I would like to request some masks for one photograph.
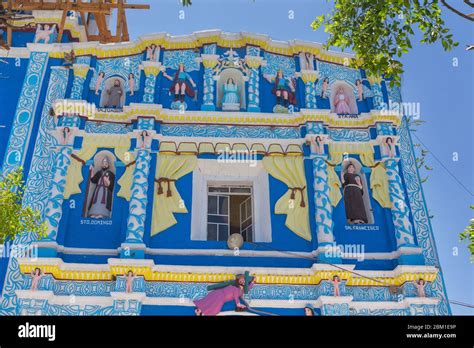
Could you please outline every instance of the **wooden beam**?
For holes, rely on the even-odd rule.
[[[66,21],[68,12],[68,8],[67,6],[69,2],[69,0],[66,0],[66,7],[63,11],[59,29],[59,32],[57,38],[57,42],[59,43],[61,42],[64,31]],[[59,0],[58,1],[59,3]]]
[[[38,10],[65,10],[65,3],[62,2],[50,3],[26,1],[19,3],[17,2],[13,3],[12,0],[8,0],[11,4],[13,10],[23,10],[27,11]],[[69,10],[77,11],[106,13],[109,14],[112,9],[116,9],[119,7],[118,3],[73,3],[69,4]],[[123,7],[125,9],[150,9],[150,5],[140,4],[125,4],[124,2]]]

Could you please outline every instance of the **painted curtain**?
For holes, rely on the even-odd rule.
[[[285,156],[279,155],[268,155],[263,158],[263,164],[268,173],[288,186],[287,192],[279,199],[275,205],[275,214],[287,214],[285,224],[292,232],[305,239],[311,242],[311,234],[309,220],[308,200],[307,191],[307,185],[304,168],[304,160],[302,156],[297,156],[289,155]]]

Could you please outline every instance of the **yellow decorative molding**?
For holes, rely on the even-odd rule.
[[[45,273],[53,275],[54,279],[63,280],[111,280],[118,276],[122,276],[131,270],[139,276],[143,276],[146,281],[161,281],[186,282],[197,283],[202,282],[207,283],[220,282],[235,279],[235,274],[229,273],[210,273],[174,272],[153,271],[152,267],[148,266],[110,266],[108,271],[80,270],[61,270],[58,265],[52,265],[42,264],[40,259],[36,264],[20,264],[20,269],[23,274],[30,274],[37,266]],[[280,284],[303,285],[315,285],[319,284],[323,281],[328,281],[332,280],[334,276],[338,276],[341,280],[345,280],[347,286],[400,286],[407,282],[416,281],[421,278],[428,282],[435,282],[437,275],[437,271],[427,272],[405,272],[393,277],[363,277],[355,274],[349,271],[341,270],[335,271],[316,271],[312,274],[304,275],[278,274],[253,274],[256,278],[257,284]]]
[[[156,77],[157,76],[158,76],[161,71],[160,67],[158,66],[153,66],[147,65],[145,66],[144,67],[144,71],[146,76],[148,76],[152,75]]]
[[[302,79],[305,84],[310,82],[313,83],[316,81],[319,76],[319,71],[302,70],[300,73]]]
[[[179,38],[164,34],[148,35],[126,45],[121,44],[113,45],[101,45],[99,44],[88,47],[79,47],[75,51],[77,56],[90,55],[94,55],[98,58],[113,58],[133,55],[143,53],[148,45],[154,44],[165,49],[192,49],[199,48],[207,44],[215,43],[220,46],[228,48],[240,48],[249,45],[256,46],[271,53],[292,56],[301,52],[307,52],[312,54],[318,59],[333,63],[346,65],[354,62],[359,63],[361,61],[354,57],[336,52],[326,51],[320,44],[305,42],[289,41],[284,43],[271,40],[266,36],[246,33],[230,34],[214,31],[204,32],[196,32],[186,36]],[[85,42],[85,29],[75,21],[68,19],[65,25],[65,29],[71,33],[72,37],[81,40],[81,42]],[[59,25],[61,20],[60,16],[48,18],[38,17],[29,21],[15,21],[14,24],[43,23],[55,23]],[[50,53],[50,57],[55,58],[63,58],[64,52],[68,49],[62,49],[59,44],[56,51]]]
[[[320,110],[315,109],[313,110],[305,109],[298,113],[291,114],[291,116],[277,116],[272,113],[261,113],[257,114],[249,113],[241,113],[231,114],[220,112],[191,111],[180,114],[172,110],[162,109],[161,106],[149,104],[131,104],[130,106],[126,106],[122,112],[114,112],[98,110],[92,116],[85,114],[79,114],[78,116],[88,117],[89,120],[122,123],[130,123],[138,117],[153,117],[157,121],[173,123],[180,123],[190,124],[194,123],[205,124],[248,125],[270,125],[279,126],[298,127],[310,122],[321,122],[325,125],[330,127],[347,128],[366,128],[374,125],[378,122],[382,122],[391,123],[396,126],[400,125],[401,120],[400,115],[377,112],[365,114],[361,114],[359,118],[340,119],[338,115]],[[63,111],[55,106],[62,105],[60,99],[54,106],[56,115],[61,116]]]
[[[245,62],[250,68],[254,69],[258,69],[262,63],[262,57],[256,56],[248,56],[248,54],[245,58]]]
[[[369,75],[371,76],[367,76],[367,79],[371,85],[378,84],[380,84],[382,80],[382,77],[378,76],[377,76]]]
[[[217,55],[212,55],[203,54],[201,55],[202,61],[203,66],[208,69],[212,69],[218,64],[218,60],[219,56]]]
[[[77,77],[81,77],[85,79],[90,68],[89,65],[83,64],[74,64],[73,67],[74,76]]]

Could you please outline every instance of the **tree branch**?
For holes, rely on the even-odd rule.
[[[468,20],[473,21],[474,21],[474,18],[471,17],[461,12],[450,5],[445,1],[447,0],[441,0],[441,3],[447,8],[458,15]],[[467,1],[469,1],[470,0],[465,0],[465,3]],[[471,3],[468,3],[469,4],[467,5],[471,5]]]

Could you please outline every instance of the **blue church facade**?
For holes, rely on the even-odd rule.
[[[243,297],[256,314],[304,315],[309,307],[313,315],[449,315],[450,310],[413,150],[407,117],[391,106],[402,104],[400,90],[381,77],[367,76],[363,69],[350,68],[351,56],[325,51],[320,44],[296,41],[280,42],[259,34],[204,31],[177,37],[166,34],[147,35],[133,42],[102,45],[81,40],[81,25],[74,24],[63,43],[43,44],[29,34],[14,36],[15,46],[2,59],[1,93],[6,97],[0,116],[2,172],[7,174],[22,165],[27,188],[23,203],[40,211],[49,231],[42,240],[30,233],[22,233],[11,245],[34,251],[35,256],[2,258],[0,315],[194,315],[194,301],[208,295],[207,285],[228,281],[245,272],[255,277],[255,286]],[[239,314],[227,303],[220,313]]]

